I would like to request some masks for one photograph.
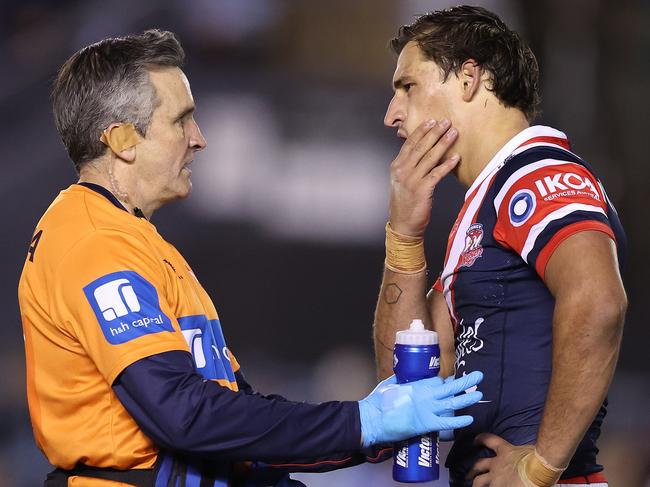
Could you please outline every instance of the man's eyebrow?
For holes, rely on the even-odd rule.
[[[406,84],[412,80],[410,76],[408,75],[403,75],[392,81],[394,82],[393,83],[393,90],[395,91],[401,88]]]
[[[196,107],[194,106],[196,105],[191,105],[193,106],[189,106],[182,111],[176,118],[175,116],[175,120],[179,120],[194,112]]]

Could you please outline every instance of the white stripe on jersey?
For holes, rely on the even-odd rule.
[[[459,262],[461,254],[465,248],[465,242],[467,230],[472,223],[480,207],[493,179],[497,173],[500,166],[493,168],[492,174],[484,179],[469,205],[456,231],[450,252],[444,268],[441,274],[441,281],[444,287],[443,290],[447,305],[454,322],[458,322],[455,315],[450,288],[453,281],[453,276]]]
[[[557,165],[573,164],[582,168],[584,167],[572,161],[561,161],[553,159],[545,159],[543,160],[529,164],[517,170],[508,178],[495,198],[494,202],[494,206],[498,216],[500,206],[508,190],[520,179],[526,175],[539,169],[546,167]]]
[[[533,248],[538,237],[547,226],[551,222],[562,218],[571,213],[578,211],[584,211],[600,213],[606,216],[605,211],[600,207],[592,205],[574,203],[562,207],[548,215],[538,223],[532,226],[530,231],[527,237],[523,248],[521,252],[521,257],[528,263],[528,255]]]

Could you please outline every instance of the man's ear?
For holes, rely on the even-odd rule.
[[[136,156],[135,146],[142,141],[142,137],[137,132],[132,123],[123,124],[117,123],[113,123],[104,130],[100,138],[103,143],[108,146],[117,157],[128,162],[133,162]]]
[[[481,67],[474,59],[468,59],[462,64],[458,74],[458,76],[461,82],[462,92],[462,97],[463,101],[467,102],[471,101],[479,89],[482,82],[483,69]]]

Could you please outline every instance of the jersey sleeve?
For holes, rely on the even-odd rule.
[[[556,248],[568,237],[579,232],[589,230],[601,231],[617,241],[608,218],[607,199],[599,182],[587,168],[578,163],[547,160],[525,165],[511,174],[498,191],[494,203],[497,219],[494,229],[494,239],[502,245],[515,251],[543,278],[548,261]]]
[[[76,340],[93,361],[104,378],[110,383],[129,365],[142,358],[165,351],[176,350],[189,351],[172,308],[170,286],[164,269],[147,243],[136,236],[112,230],[94,232],[71,249],[61,262],[53,295],[55,313],[63,330]]]

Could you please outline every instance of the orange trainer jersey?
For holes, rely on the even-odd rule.
[[[152,224],[119,208],[103,195],[87,187],[75,184],[60,193],[38,223],[20,280],[19,298],[26,350],[28,404],[36,441],[52,464],[69,470],[79,462],[91,466],[124,469],[153,467],[157,457],[157,448],[141,431],[113,392],[112,383],[127,366],[148,356],[174,350],[192,351],[197,370],[224,386],[237,390],[234,374],[240,367],[226,347],[215,307],[181,254],[160,236]],[[212,354],[216,360],[205,360],[205,354]]]

